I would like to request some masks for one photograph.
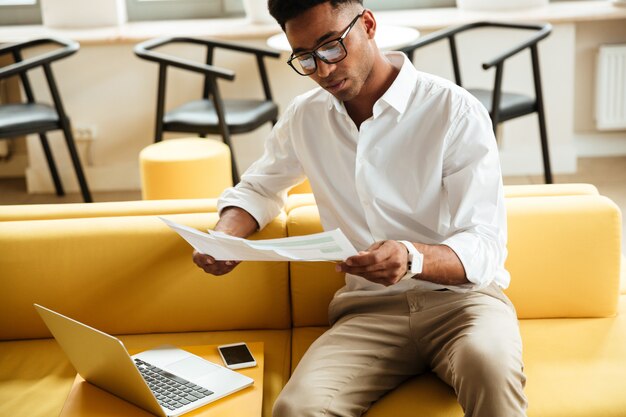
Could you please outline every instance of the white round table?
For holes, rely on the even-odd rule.
[[[419,37],[419,31],[413,28],[400,26],[382,25],[378,25],[375,37],[376,43],[381,50],[393,50],[408,45]],[[291,52],[292,50],[285,34],[282,32],[267,38],[267,45],[281,52]]]

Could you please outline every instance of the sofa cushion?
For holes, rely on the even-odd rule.
[[[75,372],[58,345],[52,338],[43,340],[13,341],[0,342],[0,402],[2,406],[2,415],[27,417],[34,416],[57,416],[68,394],[74,378]]]
[[[570,417],[623,416],[626,409],[626,332],[626,296],[620,296],[619,315],[609,318],[544,319],[520,320],[520,327],[523,343],[523,355],[527,379],[526,392],[529,402],[528,417]],[[408,380],[374,404],[364,416],[371,417],[412,417],[419,415],[434,417],[463,417],[463,412],[457,401],[453,390],[431,373]],[[325,331],[325,327],[294,328],[292,346],[292,368],[293,370],[310,344]]]
[[[289,267],[290,271],[292,310],[292,319],[294,327],[321,326],[328,326],[328,306],[335,292],[345,284],[344,275],[335,271],[333,262],[290,262]],[[319,213],[317,207],[305,205],[292,210],[288,215],[287,224],[287,231],[289,236],[294,236],[322,232],[322,227],[319,221]]]
[[[55,416],[59,414],[74,380],[75,372],[56,342],[52,338],[38,340],[12,341],[0,342],[0,414],[4,416],[19,417],[42,417]],[[241,341],[250,342],[264,342],[264,374],[263,413],[265,417],[271,416],[271,408],[278,394],[286,382],[290,372],[290,330],[268,330],[262,331],[213,332],[158,334],[123,336],[119,337],[131,352],[137,352],[166,344],[185,346],[232,343]]]
[[[191,258],[193,248],[155,216],[137,216],[7,222],[0,222],[0,264],[2,268],[3,289],[0,293],[0,340],[9,340],[51,337],[32,305],[37,303],[112,334],[133,334],[250,329],[286,329],[290,327],[288,267],[286,262],[250,262],[241,264],[229,275],[222,277],[208,275],[194,265]],[[217,213],[170,215],[170,219],[203,230],[214,225]],[[285,217],[279,217],[253,238],[276,238],[285,236]]]

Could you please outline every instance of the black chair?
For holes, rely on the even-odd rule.
[[[12,138],[30,134],[38,134],[50,171],[57,195],[64,196],[64,190],[49,144],[46,132],[60,129],[64,132],[65,139],[78,180],[84,202],[92,202],[92,197],[85,178],[72,133],[70,122],[65,112],[59,92],[54,78],[51,66],[52,62],[66,57],[78,51],[79,47],[78,42],[54,38],[44,38],[0,47],[0,55],[12,54],[14,63],[0,68],[0,79],[19,75],[27,102],[23,103],[0,105],[0,138]],[[53,101],[53,105],[36,102],[29,80],[27,72],[38,67],[42,67]],[[25,49],[51,44],[60,47],[48,52],[24,59],[22,53]]]
[[[524,42],[510,49],[482,65],[484,70],[495,67],[495,78],[493,90],[467,88],[489,111],[495,133],[497,129],[497,125],[506,121],[536,112],[538,117],[544,168],[545,183],[552,183],[552,176],[550,162],[543,100],[539,66],[537,44],[551,33],[552,28],[550,24],[514,24],[494,22],[477,22],[434,32],[399,50],[405,52],[412,61],[416,49],[444,39],[449,41],[456,85],[462,86],[461,76],[455,36],[472,29],[488,27],[534,31],[535,33]],[[519,94],[502,92],[502,85],[504,65],[506,60],[529,47],[530,50],[534,83],[534,97]]]
[[[150,40],[136,45],[134,50],[136,55],[142,58],[159,64],[159,72],[157,102],[155,143],[161,141],[164,132],[186,132],[199,134],[200,138],[210,134],[221,134],[224,143],[231,148],[232,176],[234,185],[240,181],[231,141],[231,134],[246,133],[254,130],[268,122],[275,124],[278,116],[278,107],[273,101],[263,57],[279,58],[279,53],[273,51],[220,41],[181,37]],[[217,79],[235,80],[235,73],[231,70],[213,66],[213,55],[216,48],[225,49],[255,55],[266,99],[223,99],[218,86]],[[204,76],[204,87],[201,99],[186,103],[165,113],[166,74],[168,66],[174,67],[198,73]],[[154,51],[156,48],[175,43],[180,44],[191,44],[205,46],[207,50],[205,65]]]

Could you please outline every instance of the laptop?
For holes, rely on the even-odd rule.
[[[36,309],[78,373],[87,381],[155,415],[162,417],[178,416],[219,399],[253,384],[253,379],[172,346],[165,346],[142,352],[131,357],[122,342],[116,338],[44,307],[34,304]]]

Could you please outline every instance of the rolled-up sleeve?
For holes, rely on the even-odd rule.
[[[235,206],[244,209],[254,217],[261,229],[277,216],[285,204],[288,190],[305,179],[303,171],[294,151],[290,137],[293,133],[290,127],[295,106],[293,102],[288,108],[278,122],[265,142],[264,154],[242,175],[240,183],[224,191],[218,200],[217,208],[220,213],[226,207]]]
[[[455,252],[464,266],[466,277],[476,289],[489,285],[499,273],[504,276],[499,285],[511,281],[505,269],[507,231],[506,226],[506,214],[499,157],[490,119],[485,109],[479,102],[472,103],[453,121],[446,137],[443,180],[450,212],[450,233],[443,243]]]

